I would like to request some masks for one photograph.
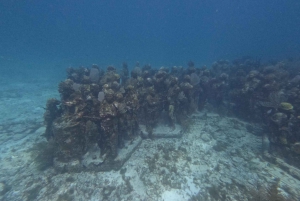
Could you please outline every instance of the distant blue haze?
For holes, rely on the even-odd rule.
[[[33,0],[29,1],[7,0],[0,0],[0,68],[19,68],[28,69],[59,68],[63,69],[69,66],[76,67],[82,65],[89,66],[94,62],[103,67],[111,64],[119,67],[123,61],[127,61],[131,67],[138,61],[142,64],[149,63],[154,67],[178,65],[185,65],[189,60],[193,60],[197,66],[205,64],[209,66],[214,61],[220,59],[232,59],[248,55],[265,60],[299,56],[300,50],[300,0],[181,0],[153,0],[149,1],[137,0],[115,1],[88,0],[84,1],[74,0]]]

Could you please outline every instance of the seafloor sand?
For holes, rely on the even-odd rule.
[[[247,200],[250,187],[254,188],[259,183],[266,186],[279,179],[279,190],[282,195],[292,194],[300,198],[300,191],[299,170],[293,168],[281,163],[279,159],[276,164],[271,164],[262,157],[261,148],[261,138],[256,136],[263,131],[257,127],[232,117],[227,117],[208,112],[202,112],[191,116],[194,122],[190,132],[184,134],[182,138],[163,138],[152,140],[144,140],[120,171],[100,172],[87,172],[58,174],[51,168],[42,172],[37,170],[36,165],[29,151],[33,144],[45,140],[41,135],[44,131],[43,122],[43,108],[48,98],[53,97],[58,97],[57,88],[57,82],[25,82],[19,83],[8,80],[1,80],[0,99],[0,158],[1,162],[0,171],[0,200],[24,201],[29,200],[125,200],[164,200],[168,201],[199,200]]]

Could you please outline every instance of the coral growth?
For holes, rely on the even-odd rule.
[[[169,126],[173,131],[176,123],[181,124],[184,128],[188,127],[188,123],[187,116],[197,110],[199,106],[199,97],[202,92],[202,87],[200,86],[202,71],[207,69],[197,70],[193,62],[189,62],[188,69],[173,67],[171,73],[168,68],[162,67],[158,70],[152,69],[150,65],[146,65],[140,69],[139,64],[131,71],[131,77],[129,77],[129,72],[127,64],[123,63],[122,71],[119,75],[116,68],[112,66],[108,66],[105,73],[96,64],[89,68],[81,67],[77,69],[71,68],[67,69],[67,79],[59,84],[58,90],[61,95],[61,101],[53,99],[48,100],[45,115],[46,133],[47,139],[53,138],[57,145],[56,156],[59,160],[68,161],[83,156],[87,151],[92,142],[97,142],[101,150],[101,155],[105,158],[112,159],[118,156],[118,148],[121,148],[126,140],[133,140],[139,133],[139,125],[144,123],[151,138],[154,127],[160,122],[161,118],[166,117]],[[227,78],[221,76],[220,80],[222,81]]]
[[[127,63],[123,63],[120,73],[116,67],[108,66],[106,71],[94,64],[91,68],[80,67],[67,69],[67,79],[59,84],[58,90],[61,96],[61,100],[50,99],[47,103],[45,115],[46,135],[47,139],[53,139],[57,145],[56,156],[62,160],[69,160],[82,157],[93,143],[97,143],[101,150],[101,154],[104,158],[113,159],[118,156],[119,148],[123,147],[125,141],[132,141],[140,134],[139,125],[144,124],[151,138],[156,126],[162,122],[167,123],[172,131],[177,123],[188,129],[190,115],[198,110],[210,105],[218,112],[237,116],[252,121],[258,121],[263,123],[269,128],[268,137],[271,143],[271,148],[299,161],[300,155],[299,147],[300,139],[300,94],[299,75],[295,75],[295,68],[288,68],[295,65],[289,61],[277,62],[263,64],[258,60],[247,57],[232,61],[222,60],[213,63],[211,68],[196,66],[191,60],[186,68],[175,66],[171,68],[163,67],[156,69],[147,64],[141,68],[138,62],[130,73]]]

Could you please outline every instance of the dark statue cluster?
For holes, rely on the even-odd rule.
[[[190,122],[189,116],[193,113],[206,107],[227,115],[234,115],[252,122],[261,122],[268,128],[267,135],[271,144],[271,148],[284,157],[292,159],[296,165],[300,167],[300,62],[293,60],[263,64],[259,61],[249,58],[243,58],[231,62],[224,60],[217,61],[209,68],[205,67],[195,67],[194,62],[189,62],[187,67],[177,67],[154,69],[149,65],[140,67],[138,62],[131,72],[125,62],[118,73],[115,67],[109,65],[105,71],[94,64],[91,68],[80,67],[67,69],[67,79],[59,84],[59,92],[62,100],[49,99],[47,103],[44,117],[46,126],[45,136],[56,144],[55,155],[59,161],[69,161],[75,158],[81,158],[93,144],[97,144],[101,151],[101,157],[107,160],[113,160],[121,152],[125,142],[132,141],[137,137],[153,138],[153,130],[160,123],[167,124],[170,130],[174,130],[177,124],[186,130]],[[148,134],[146,137],[139,126],[144,125]]]

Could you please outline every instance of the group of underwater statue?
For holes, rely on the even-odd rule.
[[[129,142],[140,136],[145,137],[139,126],[144,125],[148,134],[147,138],[153,138],[153,132],[158,124],[164,123],[173,131],[177,124],[186,130],[191,122],[189,116],[195,112],[200,111],[206,106],[221,114],[234,115],[252,122],[261,122],[268,127],[267,134],[272,149],[284,157],[292,158],[296,165],[300,167],[300,80],[299,61],[291,60],[262,64],[258,61],[250,58],[244,58],[231,62],[223,60],[213,63],[212,68],[202,67],[195,67],[194,62],[189,62],[187,67],[177,67],[153,69],[149,64],[142,67],[137,64],[130,72],[126,63],[124,63],[119,73],[114,66],[109,66],[104,70],[96,65],[89,68],[81,67],[67,69],[67,79],[59,84],[60,100],[50,98],[47,102],[44,118],[46,129],[45,135],[48,140],[54,142],[56,159],[62,161],[69,161],[80,158],[96,143],[101,151],[101,157],[107,160],[113,160],[121,152],[125,142]]]

